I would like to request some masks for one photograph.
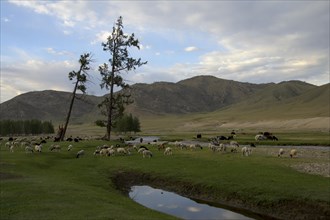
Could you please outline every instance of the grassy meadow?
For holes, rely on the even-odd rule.
[[[276,217],[293,219],[300,215],[307,216],[329,215],[330,196],[329,178],[316,175],[312,175],[296,171],[290,166],[300,163],[329,163],[329,159],[321,158],[299,157],[292,159],[287,156],[283,158],[276,158],[276,152],[269,153],[267,149],[259,150],[258,145],[251,157],[244,157],[239,153],[213,153],[208,149],[194,151],[177,149],[173,146],[173,156],[166,156],[154,146],[148,146],[154,154],[153,158],[144,158],[136,152],[128,156],[101,157],[92,155],[96,147],[108,142],[94,140],[75,143],[72,151],[66,151],[69,142],[61,142],[62,150],[58,152],[50,152],[48,149],[52,142],[45,144],[42,153],[25,153],[24,149],[18,147],[11,153],[2,143],[0,158],[1,201],[0,219],[7,219],[133,219],[176,219],[170,216],[150,210],[134,202],[115,185],[115,178],[118,174],[131,175],[130,181],[150,183],[189,196],[249,209],[263,214],[276,213]],[[76,152],[85,149],[85,155],[77,159]],[[163,139],[173,140],[180,137],[163,135]],[[249,137],[241,137],[241,142],[250,142]],[[317,137],[323,144],[326,140],[325,136]],[[186,134],[182,139],[190,138],[193,134]],[[326,146],[323,153],[330,154]],[[142,181],[141,178],[146,175],[149,177]],[[307,136],[301,133],[301,137]]]

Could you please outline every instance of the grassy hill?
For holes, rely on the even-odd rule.
[[[1,118],[4,119],[20,120],[33,119],[45,120],[49,121],[60,122],[65,120],[68,110],[71,97],[71,93],[58,91],[48,90],[43,91],[38,91],[30,92],[17,96],[10,100],[1,104],[1,110],[0,108]],[[93,120],[98,110],[96,105],[101,101],[101,97],[92,96],[88,95],[78,95],[76,99],[73,107],[71,119],[72,123],[84,123],[87,121]]]
[[[177,83],[161,82],[150,84],[136,84],[131,86],[131,91],[134,103],[128,107],[127,111],[140,118],[143,131],[189,131],[216,130],[220,128],[253,126],[258,123],[263,122],[259,127],[263,127],[266,122],[281,122],[281,124],[267,124],[268,128],[273,126],[290,129],[290,126],[303,128],[304,124],[313,124],[313,128],[320,128],[329,129],[329,112],[330,88],[329,84],[318,86],[299,81],[288,81],[279,83],[257,84],[245,83],[221,79],[211,76],[197,76]],[[71,93],[47,90],[38,92],[31,92],[20,95],[0,105],[1,119],[30,119],[51,120],[55,123],[63,123],[67,114]],[[88,124],[93,127],[93,122],[102,117],[97,106],[104,98],[90,95],[80,96],[75,102],[70,121],[71,125]],[[303,120],[293,126],[290,120]],[[85,130],[91,131],[85,126]]]

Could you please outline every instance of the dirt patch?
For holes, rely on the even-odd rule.
[[[165,179],[154,174],[141,173],[134,171],[120,171],[111,177],[111,178],[117,189],[122,191],[127,196],[132,185],[148,185],[152,187],[159,188],[177,193],[177,194],[196,200],[201,200],[210,203],[228,207],[230,210],[246,214],[246,215],[256,219],[316,219],[330,219],[330,211],[329,204],[324,202],[310,201],[300,201],[288,200],[274,201],[272,204],[260,202],[256,204],[243,198],[240,198],[237,194],[225,195],[217,189],[201,185],[191,184],[191,183],[178,180],[169,179]]]
[[[285,154],[281,157],[289,158],[289,154],[290,150],[294,148],[297,149],[297,155],[292,160],[300,159],[299,160],[303,159],[303,162],[292,164],[287,164],[292,168],[298,171],[314,175],[318,175],[326,177],[330,177],[330,147],[314,147],[310,146],[300,147],[287,147],[281,146],[273,147],[267,146],[269,147],[261,147],[255,150],[261,153],[273,157],[277,157],[280,148],[284,148]]]

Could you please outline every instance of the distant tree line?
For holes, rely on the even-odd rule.
[[[116,120],[113,124],[114,130],[116,132],[125,132],[123,133],[130,132],[139,132],[141,131],[139,119],[131,114],[123,114],[123,116],[122,116]],[[98,120],[94,123],[99,126],[104,127],[106,126],[106,122],[101,120]]]
[[[118,132],[125,132],[123,133],[130,132],[139,132],[141,131],[140,127],[140,123],[138,118],[137,117],[133,117],[132,114],[126,115],[128,114],[125,114],[115,122],[115,126],[114,130]]]
[[[53,134],[54,132],[54,127],[52,123],[48,121],[42,121],[34,119],[32,120],[0,120],[0,135],[4,136],[11,135],[28,135],[49,134]]]

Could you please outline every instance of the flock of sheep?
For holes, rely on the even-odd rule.
[[[152,144],[148,143],[148,147],[147,147],[141,143],[137,144],[128,144],[124,147],[120,146],[121,145],[113,146],[114,145],[109,146],[107,145],[97,146],[93,154],[93,155],[98,156],[130,155],[135,152],[142,155],[143,158],[152,158],[153,154],[149,148],[153,147],[154,149],[158,149],[158,151],[163,151],[164,156],[169,156],[173,154],[173,147],[182,150],[189,150],[193,151],[203,149],[203,146],[200,144],[189,144],[182,142],[176,141],[171,143],[169,142],[153,142]],[[208,143],[207,147],[210,151],[214,153],[219,152],[229,152],[236,153],[240,150],[243,156],[250,156],[252,153],[252,148],[256,147],[253,143],[248,146],[244,146],[240,147],[239,143],[233,140],[229,141],[222,141],[222,139],[213,139]],[[35,153],[33,152],[42,153],[43,143],[41,142],[20,140],[18,139],[16,140],[8,141],[5,145],[9,150],[10,152],[14,152],[16,148],[20,147],[25,149],[25,153]],[[59,152],[61,149],[61,145],[58,143],[53,143],[49,148],[49,152]],[[263,140],[270,137],[261,134],[255,136],[255,141]],[[278,157],[282,157],[287,152],[281,147],[278,152]],[[291,158],[297,155],[297,149],[293,149],[288,153]],[[85,154],[84,149],[77,151],[76,158],[79,158]],[[74,145],[70,144],[67,147],[67,151],[71,151]]]

